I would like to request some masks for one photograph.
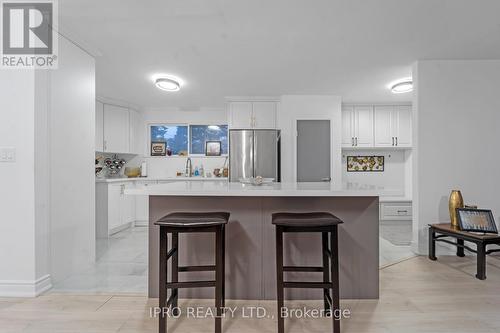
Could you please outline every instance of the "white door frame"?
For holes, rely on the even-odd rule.
[[[334,120],[332,117],[318,116],[320,117],[310,116],[304,116],[302,117],[298,117],[293,119],[293,147],[292,151],[293,157],[293,164],[292,168],[293,182],[297,182],[297,138],[298,134],[297,125],[298,121],[311,120],[326,120],[330,121],[330,173],[331,183],[336,182],[342,181],[334,179],[334,162],[333,158],[334,154]]]

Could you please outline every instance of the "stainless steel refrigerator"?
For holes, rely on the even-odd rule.
[[[229,178],[231,182],[238,182],[240,178],[248,178],[260,176],[267,178],[274,178],[276,182],[280,182],[281,171],[280,158],[280,130],[229,130]]]

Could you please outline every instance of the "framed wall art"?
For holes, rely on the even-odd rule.
[[[384,156],[347,156],[347,172],[384,172]]]

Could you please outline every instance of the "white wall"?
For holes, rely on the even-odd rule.
[[[427,253],[427,223],[449,222],[448,205],[448,197],[452,189],[461,189],[465,203],[479,205],[479,207],[492,209],[496,220],[500,222],[500,203],[498,193],[500,182],[496,169],[500,162],[500,156],[497,152],[500,139],[500,100],[499,96],[500,78],[500,60],[456,61],[443,60],[419,61],[413,67],[414,92],[413,111],[414,119],[413,189],[414,221],[414,249],[421,254]]]
[[[407,186],[406,182],[406,165],[409,152],[402,150],[368,150],[344,150],[342,153],[342,175],[344,182],[351,183],[368,184],[385,188],[404,191]],[[384,172],[347,172],[347,156],[374,156],[384,156]]]
[[[332,147],[332,181],[334,185],[340,187],[342,182],[341,159],[341,98],[337,96],[319,95],[321,96],[309,95],[287,95],[282,96],[278,114],[278,128],[281,129],[282,141],[281,145],[282,182],[291,182],[296,181],[296,164],[295,157],[296,137],[294,133],[297,119],[330,119],[333,130]]]
[[[34,172],[35,164],[34,145],[35,141],[34,94],[35,75],[33,70],[3,70],[0,76],[0,147],[16,147],[16,163],[0,163],[0,210],[2,214],[0,226],[0,295],[7,296],[30,296],[35,293],[37,276],[35,269],[36,260],[35,247],[35,199]]]
[[[216,125],[227,124],[228,117],[225,109],[212,109],[196,111],[183,111],[172,109],[145,109],[142,113],[145,123],[145,134],[146,132],[144,157],[139,157],[129,162],[129,165],[139,165],[143,158],[148,164],[148,177],[175,177],[176,171],[184,171],[187,157],[149,157],[149,130],[147,126],[154,123],[191,124],[212,124]],[[212,172],[214,168],[221,168],[224,163],[225,157],[192,157],[193,167],[203,165],[205,170]]]
[[[57,282],[75,272],[85,268],[95,260],[95,185],[94,166],[95,116],[95,63],[94,58],[61,36],[59,40],[59,68],[50,72],[50,99],[49,103],[50,131],[49,139],[50,145],[50,170],[51,184],[50,188],[51,234],[51,266],[52,278]]]

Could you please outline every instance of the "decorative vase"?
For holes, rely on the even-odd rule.
[[[464,206],[463,198],[460,191],[458,190],[452,190],[449,200],[449,208],[450,218],[452,226],[457,227],[459,227],[456,210],[458,208],[463,208]]]

